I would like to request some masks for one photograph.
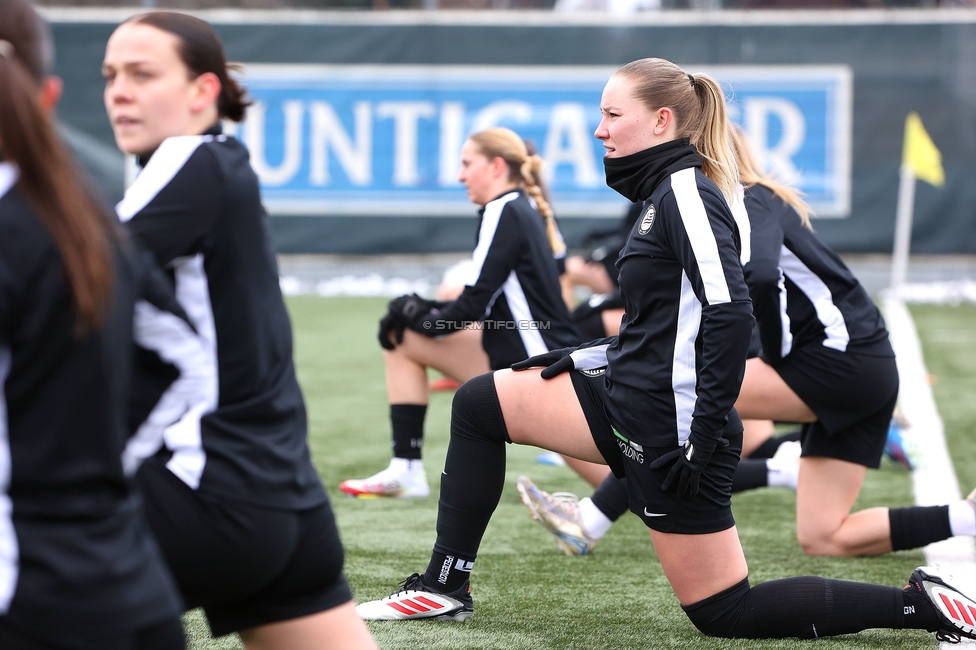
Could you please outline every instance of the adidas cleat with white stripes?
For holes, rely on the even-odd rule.
[[[429,588],[422,580],[420,574],[414,573],[402,582],[396,592],[385,598],[359,604],[356,608],[357,613],[363,620],[406,620],[423,619],[441,621],[466,621],[473,613],[473,601],[470,595],[469,581],[456,591],[449,594],[440,593]]]
[[[936,632],[939,642],[959,643],[961,637],[976,639],[976,602],[964,595],[935,574],[935,569],[931,567],[919,567],[912,573],[907,588],[924,594],[937,612],[942,624]]]

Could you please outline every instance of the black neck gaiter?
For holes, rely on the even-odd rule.
[[[686,137],[664,143],[627,156],[616,158],[604,158],[605,173],[607,185],[631,201],[644,201],[650,196],[656,186],[665,178],[675,172],[685,168],[702,166],[703,158]]]

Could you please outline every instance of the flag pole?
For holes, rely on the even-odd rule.
[[[903,163],[900,168],[900,182],[896,217],[890,286],[891,291],[897,296],[906,280],[911,238],[916,177],[911,166],[907,163]]]

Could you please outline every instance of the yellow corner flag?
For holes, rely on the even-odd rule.
[[[913,111],[907,116],[905,128],[902,163],[910,167],[916,178],[923,180],[934,186],[939,187],[943,186],[945,181],[945,175],[941,160],[941,154],[925,129],[918,113]]]

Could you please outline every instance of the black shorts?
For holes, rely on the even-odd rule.
[[[787,384],[817,416],[818,421],[804,425],[801,439],[803,456],[817,456],[838,459],[872,468],[879,468],[892,414],[897,400],[899,383],[897,367],[894,357],[868,355],[850,351],[842,352],[821,346],[806,346],[795,350],[773,367]]]
[[[153,458],[144,463],[137,476],[145,495],[147,517],[189,608],[204,607],[213,636],[218,636],[261,625],[305,616],[336,607],[352,600],[352,593],[342,573],[343,551],[332,511],[328,503],[303,511],[275,510],[213,498],[197,493]]]
[[[732,479],[738,463],[742,445],[742,423],[734,409],[730,414],[724,437],[730,444],[716,450],[701,478],[699,494],[693,498],[679,498],[672,492],[662,491],[661,486],[673,464],[668,464],[653,471],[648,466],[659,457],[674,450],[674,446],[650,447],[628,440],[616,431],[608,418],[604,404],[607,398],[605,379],[601,371],[574,371],[571,376],[576,393],[597,447],[616,476],[627,479],[630,509],[651,529],[661,532],[688,534],[702,534],[718,532],[735,526],[731,506]]]

